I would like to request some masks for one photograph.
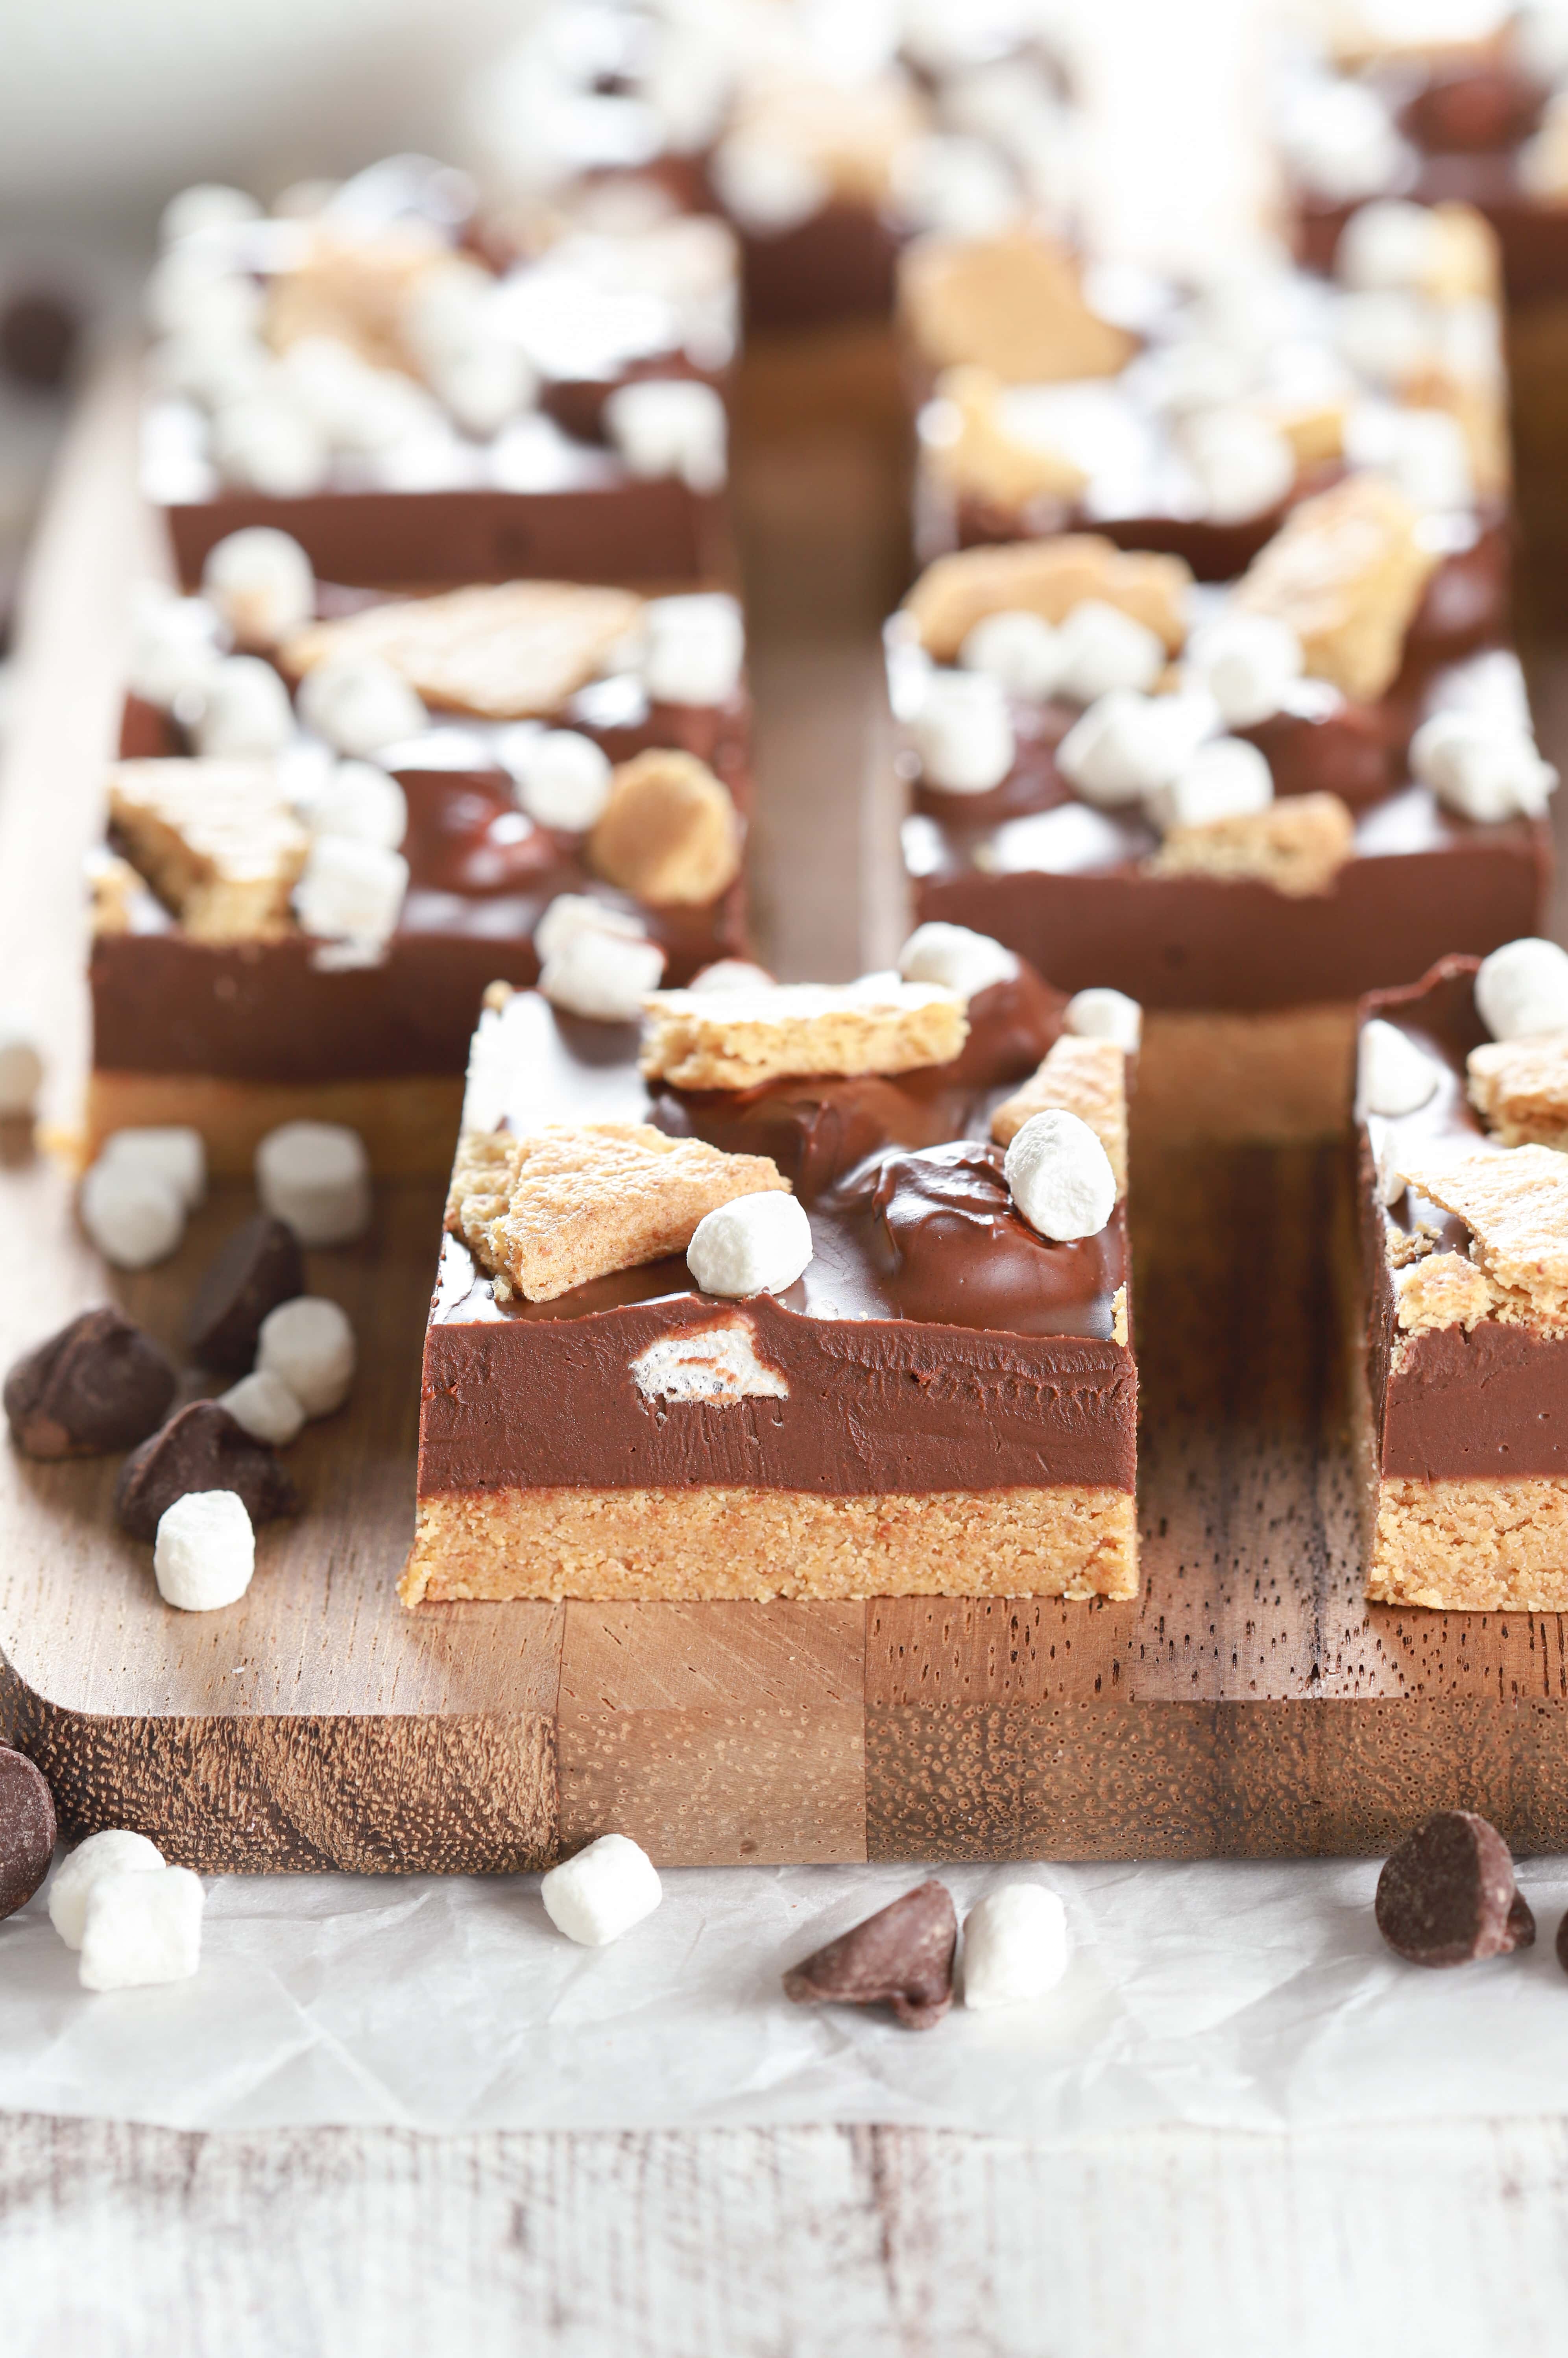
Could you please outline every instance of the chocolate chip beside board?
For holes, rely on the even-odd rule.
[[[104,1454],[134,1446],[156,1430],[168,1411],[177,1387],[176,1370],[155,1342],[114,1306],[86,1311],[14,1364],[5,1382],[4,1405],[16,1446],[31,1457],[49,1459]]]
[[[254,1364],[261,1325],[273,1308],[305,1293],[306,1276],[303,1256],[295,1233],[280,1219],[262,1214],[244,1222],[229,1236],[196,1287],[187,1319],[187,1344],[195,1361],[219,1372],[237,1375],[248,1372]]]
[[[796,2003],[890,2004],[900,2021],[912,2029],[935,2026],[951,2006],[957,1925],[954,1905],[946,1887],[935,1879],[926,1881],[819,1950],[783,1975],[785,1994]]]
[[[57,1839],[56,1813],[49,1786],[35,1764],[21,1753],[0,1744],[0,1920],[22,1908],[41,1884],[49,1869]]]
[[[136,1539],[154,1541],[162,1515],[177,1499],[193,1492],[224,1489],[237,1493],[254,1525],[298,1511],[299,1497],[271,1447],[252,1438],[230,1413],[214,1401],[203,1401],[187,1406],[124,1461],[116,1485],[115,1510],[122,1526]]]
[[[1444,1968],[1530,1946],[1536,1936],[1533,1917],[1515,1884],[1513,1863],[1506,1843],[1488,1821],[1470,1812],[1446,1811],[1435,1814],[1411,1833],[1386,1861],[1379,1877],[1375,1901],[1376,1921],[1388,1944],[1411,1963]]]

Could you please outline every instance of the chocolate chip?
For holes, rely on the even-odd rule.
[[[116,1484],[115,1510],[124,1528],[138,1540],[153,1541],[161,1516],[177,1498],[192,1492],[228,1488],[240,1495],[254,1525],[299,1510],[298,1496],[272,1447],[255,1440],[215,1401],[189,1404],[126,1459]]]
[[[56,1813],[48,1783],[32,1761],[19,1752],[0,1745],[0,1920],[25,1906],[42,1882],[49,1866],[57,1838]]]
[[[157,1345],[114,1307],[108,1306],[83,1313],[14,1364],[5,1379],[3,1402],[16,1446],[30,1456],[48,1459],[103,1454],[131,1447],[156,1430],[168,1411],[177,1387],[176,1371]]]
[[[1382,1866],[1374,1909],[1379,1929],[1390,1947],[1411,1963],[1443,1968],[1502,1953],[1534,1941],[1534,1919],[1516,1889],[1511,1855],[1499,1833],[1483,1818],[1470,1812],[1446,1811],[1434,1814],[1405,1838]]]
[[[294,1232],[282,1221],[262,1214],[247,1221],[231,1234],[199,1282],[187,1317],[187,1343],[193,1357],[205,1368],[237,1375],[250,1371],[254,1359],[261,1323],[273,1309],[306,1292],[306,1276],[302,1252]]]
[[[901,2022],[913,2029],[933,2027],[952,2004],[952,1970],[958,1931],[954,1905],[946,1887],[935,1879],[926,1881],[819,1950],[783,1975],[786,1996],[795,2002],[890,2003]]]

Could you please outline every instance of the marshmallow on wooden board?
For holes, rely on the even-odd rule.
[[[127,685],[133,696],[167,711],[183,698],[200,696],[222,660],[224,635],[222,619],[205,599],[175,597],[150,584],[134,602]]]
[[[1076,1036],[1108,1041],[1130,1055],[1138,1052],[1141,1036],[1142,1008],[1137,1001],[1110,987],[1090,987],[1072,996],[1064,1012],[1065,1030]]]
[[[1147,799],[1151,817],[1162,828],[1206,826],[1224,819],[1254,814],[1268,807],[1273,799],[1272,775],[1264,754],[1245,740],[1225,737],[1199,746],[1171,780]]]
[[[1500,947],[1483,959],[1475,979],[1475,1006],[1495,1040],[1510,1040],[1568,1028],[1568,953],[1556,944],[1540,937],[1522,937]]]
[[[83,1228],[98,1250],[115,1267],[130,1271],[150,1267],[170,1257],[182,1240],[186,1221],[185,1205],[177,1187],[161,1172],[101,1160],[85,1174],[79,1191],[78,1207]]]
[[[161,247],[174,246],[187,238],[216,231],[229,230],[261,217],[262,208],[253,196],[235,187],[219,183],[196,183],[178,191],[165,205],[159,217],[157,235]]]
[[[1362,1026],[1357,1053],[1357,1102],[1360,1112],[1395,1119],[1414,1112],[1430,1100],[1438,1087],[1439,1072],[1432,1059],[1398,1027],[1377,1018]]]
[[[963,669],[985,673],[995,678],[1007,695],[1023,701],[1044,702],[1055,693],[1064,665],[1059,633],[1043,617],[1027,610],[1000,610],[982,617],[968,632],[958,650],[958,662]]]
[[[154,1545],[154,1570],[157,1589],[167,1603],[187,1612],[220,1609],[236,1602],[247,1590],[254,1571],[254,1532],[243,1498],[233,1490],[211,1489],[187,1493],[173,1502],[158,1520]]]
[[[1087,1123],[1070,1112],[1053,1109],[1032,1116],[1016,1133],[1005,1154],[1004,1174],[1015,1207],[1033,1228],[1053,1241],[1068,1241],[1099,1233],[1112,1215],[1118,1196],[1113,1169],[1099,1140]]]
[[[1475,712],[1449,710],[1434,714],[1415,731],[1410,749],[1411,773],[1447,806],[1477,823],[1494,823],[1515,816],[1541,817],[1559,781],[1556,770],[1542,758],[1525,729]]]
[[[320,1417],[335,1412],[348,1395],[356,1367],[356,1343],[351,1323],[338,1304],[323,1298],[301,1294],[276,1306],[262,1322],[258,1337],[256,1372],[276,1377],[294,1396],[308,1418]]]
[[[563,893],[552,899],[534,929],[533,945],[541,963],[558,954],[572,935],[583,931],[614,934],[628,940],[645,940],[646,927],[637,914],[617,908],[587,894]]]
[[[1065,1906],[1058,1896],[1043,1885],[1015,1881],[984,1897],[965,1918],[962,1981],[963,2003],[971,2009],[986,2009],[1040,1998],[1055,1986],[1065,1973],[1069,1954]]]
[[[112,1165],[123,1171],[154,1174],[171,1186],[187,1210],[204,1200],[207,1179],[205,1143],[200,1131],[186,1125],[130,1127],[112,1132],[104,1141],[99,1155],[99,1165]]]
[[[586,833],[601,816],[610,799],[612,767],[601,747],[591,737],[571,730],[541,730],[518,740],[509,762],[520,806],[537,825],[565,832]]]
[[[107,1876],[154,1871],[165,1866],[163,1855],[147,1836],[129,1830],[107,1829],[87,1837],[56,1869],[48,1888],[48,1910],[52,1925],[67,1947],[75,1952],[81,1948],[89,1894],[99,1880]]]
[[[659,1877],[649,1857],[634,1841],[617,1833],[608,1833],[544,1875],[539,1894],[552,1923],[569,1939],[587,1946],[607,1945],[654,1911],[663,1897]]]
[[[994,938],[963,926],[941,921],[929,921],[914,929],[899,953],[898,972],[903,980],[940,983],[968,1000],[991,986],[1015,979],[1021,968],[1017,956]]]
[[[1114,689],[1149,691],[1166,665],[1166,648],[1157,633],[1116,606],[1101,600],[1084,600],[1071,610],[1056,632],[1057,673],[1056,692],[1086,707]]]
[[[698,592],[649,600],[643,611],[644,647],[641,668],[645,691],[654,701],[697,706],[720,705],[734,694],[740,681],[745,655],[745,633],[738,601],[721,592]]]
[[[794,1195],[770,1192],[736,1198],[707,1214],[697,1225],[687,1251],[687,1267],[700,1292],[728,1298],[781,1293],[797,1281],[814,1255],[808,1216]]]
[[[935,790],[956,794],[983,794],[1001,784],[1012,767],[1016,748],[1005,692],[1000,680],[989,672],[938,669],[930,674],[910,728],[925,782]]]
[[[318,834],[313,839],[293,901],[302,930],[323,940],[352,942],[373,951],[384,947],[395,929],[409,883],[408,863],[401,854],[374,842],[338,834]]]
[[[303,498],[320,489],[327,480],[330,455],[326,438],[313,421],[294,404],[265,387],[219,408],[212,418],[211,443],[212,460],[227,483],[276,498]]]
[[[676,475],[698,495],[715,493],[724,486],[728,471],[728,427],[723,401],[709,384],[692,379],[643,379],[618,387],[604,404],[604,431],[632,473],[644,478]]]
[[[341,755],[366,758],[396,741],[419,733],[427,723],[424,704],[404,677],[386,662],[372,656],[326,661],[307,673],[297,694],[299,717]]]
[[[226,623],[237,646],[258,651],[271,648],[312,620],[315,608],[315,579],[309,557],[300,544],[290,535],[269,526],[252,526],[229,535],[210,549],[202,568],[203,593]]]
[[[204,1892],[199,1877],[184,1867],[164,1866],[144,1873],[106,1875],[94,1883],[87,1900],[79,1974],[82,1987],[99,1991],[150,1986],[189,1979],[199,1971]]]
[[[373,763],[351,760],[335,764],[308,801],[306,816],[313,836],[343,838],[387,852],[395,852],[404,840],[407,825],[407,800],[399,782]]]
[[[31,1117],[45,1076],[44,1059],[30,1031],[22,1019],[0,1010],[0,1120]]]
[[[1145,696],[1130,690],[1116,690],[1098,699],[1083,713],[1056,748],[1056,766],[1083,799],[1105,809],[1138,803],[1169,783],[1190,756],[1212,720],[1212,707],[1205,697]]]
[[[357,1132],[342,1125],[300,1120],[279,1125],[261,1141],[255,1154],[255,1183],[263,1209],[289,1226],[304,1246],[323,1247],[345,1243],[362,1235],[369,1223],[371,1209],[369,1166],[363,1144]]]
[[[270,1368],[257,1368],[219,1395],[217,1401],[252,1437],[278,1449],[288,1445],[297,1438],[306,1421],[306,1410],[284,1379]]]
[[[543,957],[538,988],[547,999],[566,1011],[599,1021],[622,1022],[637,1020],[644,996],[658,989],[666,958],[663,948],[644,937],[583,925],[571,930]]]
[[[1304,671],[1304,654],[1299,636],[1288,623],[1274,616],[1238,614],[1219,619],[1194,633],[1183,655],[1184,672],[1212,698],[1227,730],[1258,725],[1280,710],[1291,687]]]

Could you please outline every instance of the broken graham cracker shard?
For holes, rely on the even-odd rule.
[[[768,1157],[726,1153],[698,1140],[675,1140],[648,1125],[607,1122],[582,1125],[551,1124],[523,1139],[503,1132],[465,1132],[459,1143],[444,1222],[487,1271],[529,1302],[547,1302],[599,1277],[684,1251],[706,1215],[741,1195],[788,1190],[788,1183]]]
[[[604,669],[617,644],[638,628],[643,600],[622,590],[544,581],[470,587],[428,599],[384,603],[340,620],[317,623],[292,635],[281,652],[282,668],[296,678],[329,660],[379,659],[397,671],[429,708],[497,721],[540,717],[555,712]]]
[[[1126,553],[1096,535],[1072,534],[1039,541],[977,547],[941,557],[923,573],[904,601],[904,611],[914,620],[925,652],[939,662],[953,662],[974,625],[996,612],[1025,611],[1055,626],[1088,600],[1113,606],[1154,632],[1173,656],[1184,645],[1192,574],[1184,560],[1173,556]]]
[[[1416,1260],[1401,1269],[1396,1281],[1398,1325],[1402,1332],[1414,1333],[1459,1325],[1467,1331],[1493,1314],[1493,1290],[1484,1271],[1457,1252],[1444,1252]]]
[[[588,840],[588,856],[597,874],[646,905],[703,906],[716,900],[736,880],[741,862],[741,824],[731,796],[708,766],[693,754],[652,748],[614,770],[608,801]]]
[[[400,329],[410,290],[421,276],[449,260],[449,250],[432,226],[410,219],[365,236],[316,227],[297,264],[272,276],[267,290],[265,326],[267,340],[278,352],[307,338],[325,336],[349,345],[364,362],[376,367],[411,370]]]
[[[1354,849],[1355,820],[1345,804],[1331,793],[1284,797],[1262,810],[1197,824],[1172,827],[1147,869],[1155,875],[1204,874],[1219,880],[1260,882],[1291,898],[1325,893]]]
[[[1469,1099],[1506,1146],[1533,1143],[1561,1149],[1568,1148],[1568,1031],[1487,1043],[1470,1052],[1467,1061]]]
[[[899,274],[900,314],[921,355],[937,370],[971,362],[1011,383],[1058,382],[1118,374],[1139,351],[1138,338],[1096,314],[1083,296],[1079,262],[1066,246],[1042,236],[1019,232],[986,238],[927,236],[907,249]]]
[[[1400,1174],[1416,1192],[1465,1223],[1472,1234],[1471,1260],[1492,1283],[1493,1314],[1513,1323],[1552,1326],[1568,1325],[1568,1158],[1544,1146],[1531,1144],[1503,1150],[1477,1146],[1464,1152],[1401,1163]],[[1428,1270],[1449,1256],[1435,1256],[1419,1266]]]
[[[291,931],[290,897],[304,867],[309,839],[285,796],[273,763],[259,760],[173,759],[121,763],[111,769],[108,798],[111,821],[130,860],[193,939],[216,944],[273,938]]]
[[[944,987],[875,977],[845,986],[788,985],[720,994],[672,990],[654,993],[645,1001],[646,1018],[641,1068],[644,1077],[687,1089],[746,1089],[783,1077],[891,1075],[947,1063],[959,1054],[969,1033],[966,1001]]]
[[[1065,452],[1043,440],[1025,440],[1007,430],[1000,407],[1003,381],[992,372],[968,365],[944,372],[935,386],[941,406],[927,413],[922,424],[923,447],[931,467],[954,492],[989,502],[1004,510],[1022,509],[1036,500],[1072,501],[1086,488],[1087,478],[1082,466]]]
[[[1402,665],[1406,635],[1438,557],[1418,540],[1418,513],[1391,482],[1371,472],[1357,475],[1297,507],[1244,575],[1231,600],[1232,611],[1270,615],[1290,624],[1302,643],[1308,674],[1330,682],[1353,702],[1374,702],[1389,689]]]
[[[1076,1115],[1095,1132],[1111,1164],[1119,1195],[1126,1193],[1128,1123],[1125,1053],[1112,1042],[1064,1033],[1054,1044],[1037,1071],[997,1108],[991,1119],[991,1136],[997,1144],[1006,1147],[1028,1120],[1044,1110],[1061,1109]]]

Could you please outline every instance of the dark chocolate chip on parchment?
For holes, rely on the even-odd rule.
[[[1504,1839],[1487,1821],[1472,1812],[1438,1812],[1408,1834],[1385,1863],[1377,1887],[1375,1912],[1379,1928],[1389,1945],[1408,1961],[1431,1967],[1445,1967],[1504,1953],[1534,1942],[1534,1917],[1516,1887],[1512,1859]]]

